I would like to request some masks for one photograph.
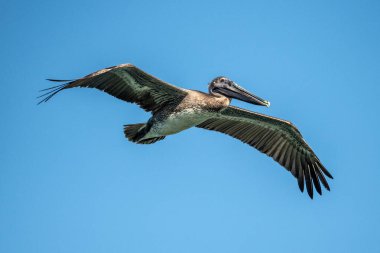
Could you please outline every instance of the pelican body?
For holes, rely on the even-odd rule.
[[[76,80],[65,80],[47,79],[56,82],[65,82],[61,85],[45,89],[46,93],[42,95],[43,99],[39,103],[46,102],[57,93],[65,89],[77,87],[95,88],[127,102],[136,103],[145,110],[151,112],[153,116],[145,123],[124,125],[124,133],[127,139],[138,144],[151,144],[164,139],[167,135],[172,135],[192,127],[197,127],[227,134],[246,143],[271,157],[292,173],[297,180],[300,190],[303,191],[305,183],[309,197],[313,198],[313,185],[318,193],[322,195],[321,184],[328,190],[330,189],[325,176],[332,178],[331,174],[325,168],[294,125],[287,121],[242,109],[230,105],[232,98],[256,105],[269,107],[269,102],[251,93],[226,77],[217,77],[210,82],[208,87],[209,93],[186,89],[173,86],[150,75],[130,64],[123,64],[100,70]]]
[[[160,137],[175,134],[182,131],[199,124],[211,117],[213,112],[217,112],[226,107],[230,104],[229,99],[222,97],[214,96],[191,90],[187,90],[188,94],[178,106],[168,106],[155,114],[150,118],[145,126],[146,134],[138,140],[136,140],[138,143],[151,138]]]

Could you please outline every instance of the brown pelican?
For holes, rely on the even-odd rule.
[[[209,94],[198,91],[176,87],[158,79],[144,72],[131,64],[123,64],[103,69],[76,80],[63,80],[47,79],[56,82],[64,82],[64,84],[45,89],[46,93],[42,95],[43,99],[39,103],[46,102],[57,93],[65,89],[79,87],[96,88],[124,101],[138,104],[143,109],[152,113],[152,117],[145,123],[124,125],[124,135],[130,141],[140,144],[151,144],[163,139],[168,135],[174,134],[194,126],[205,129],[217,131],[234,137],[266,154],[283,166],[298,180],[299,189],[303,192],[305,182],[309,196],[313,199],[313,184],[318,194],[322,194],[320,182],[329,191],[329,186],[325,176],[333,178],[303,138],[301,134],[293,124],[287,121],[253,112],[230,105],[231,99],[235,98],[252,104],[269,107],[269,102],[249,92],[226,77],[218,77],[212,80],[209,86]]]

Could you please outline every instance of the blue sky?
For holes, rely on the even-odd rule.
[[[380,43],[380,5],[378,1],[83,1],[21,1],[0,1],[1,46],[0,77],[0,140],[0,252],[219,252],[380,252],[379,151]],[[150,116],[134,105],[124,103],[98,91],[87,89],[66,90],[46,104],[36,106],[37,91],[50,86],[45,78],[77,78],[101,68],[129,62],[162,79],[179,86],[206,91],[208,82],[216,76],[225,75],[272,103],[269,109],[233,101],[234,105],[289,120],[295,124],[335,178],[329,181],[332,190],[313,200],[300,193],[295,179],[277,163],[252,148],[224,135],[199,129],[191,129],[152,145],[137,145],[127,141],[122,132],[122,124],[145,122]]]

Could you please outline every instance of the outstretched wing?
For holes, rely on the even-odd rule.
[[[42,100],[38,103],[46,102],[57,93],[65,89],[79,87],[95,88],[127,102],[135,103],[147,111],[155,112],[167,105],[173,103],[179,103],[187,94],[186,90],[176,87],[158,79],[144,72],[131,64],[123,64],[103,69],[76,80],[71,81],[63,80],[64,84],[45,89],[46,93],[42,95]],[[59,82],[62,80],[47,79],[51,81]]]
[[[279,119],[261,114],[252,112],[233,106],[229,106],[216,116],[198,125],[197,127],[216,131],[227,134],[246,143],[271,157],[283,166],[297,178],[300,190],[303,191],[305,182],[309,196],[313,198],[313,184],[318,193],[322,194],[320,183],[321,182],[327,190],[331,190],[324,176],[332,178],[331,174],[329,173],[312,150],[305,141],[296,127],[289,122]]]

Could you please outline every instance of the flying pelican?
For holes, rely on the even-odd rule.
[[[230,105],[232,98],[256,105],[269,107],[269,102],[249,92],[226,77],[218,77],[212,80],[208,87],[209,94],[203,92],[176,87],[158,79],[144,72],[131,64],[122,64],[94,72],[82,78],[74,80],[65,80],[47,79],[56,82],[63,82],[65,83],[46,89],[47,93],[41,95],[42,99],[39,103],[46,102],[60,91],[71,88],[78,87],[96,88],[124,101],[138,104],[141,108],[152,113],[152,117],[145,123],[124,125],[124,135],[130,141],[140,144],[151,144],[164,139],[166,136],[174,134],[194,126],[200,128],[217,131],[234,137],[268,155],[288,170],[298,181],[299,188],[303,193],[305,182],[309,196],[313,199],[313,184],[317,193],[322,194],[320,182],[327,190],[331,190],[325,177],[333,178],[303,138],[300,132],[291,122],[250,111]]]

